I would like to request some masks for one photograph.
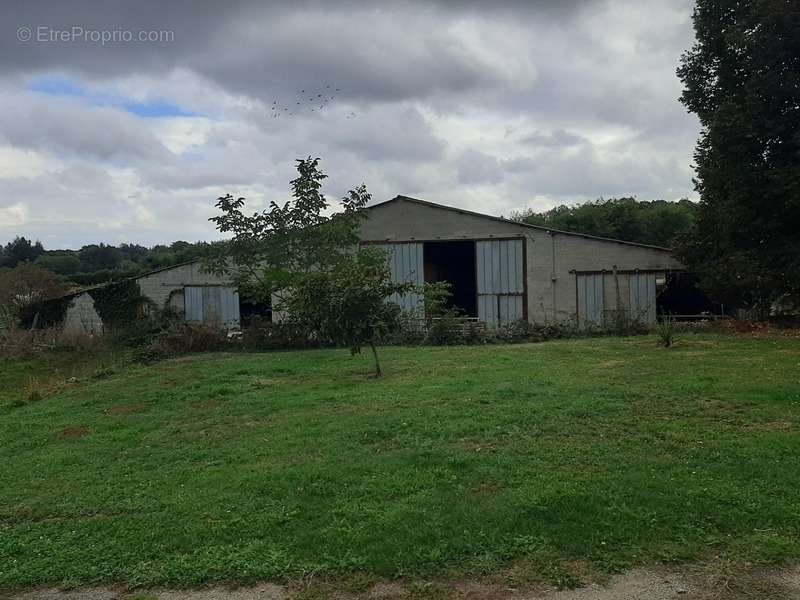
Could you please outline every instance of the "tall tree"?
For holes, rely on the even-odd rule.
[[[701,284],[716,300],[762,312],[778,297],[787,293],[800,293],[800,78],[800,4],[795,0],[698,0],[693,15],[696,43],[683,55],[678,73],[685,87],[680,101],[698,116],[703,129],[695,151],[696,188],[701,198],[696,229],[681,247],[681,257],[700,278]]]
[[[13,268],[20,264],[33,261],[45,251],[40,241],[34,243],[24,237],[17,237],[12,241],[5,245],[0,254],[0,266]]]

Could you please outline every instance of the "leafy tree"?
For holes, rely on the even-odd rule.
[[[207,262],[213,270],[228,273],[244,297],[256,301],[274,301],[273,311],[284,311],[309,334],[347,346],[356,354],[365,343],[372,346],[376,362],[376,374],[380,375],[380,366],[374,344],[381,331],[392,324],[391,309],[384,306],[385,299],[394,292],[404,292],[406,286],[391,284],[385,261],[374,249],[359,248],[359,231],[370,196],[363,184],[351,191],[341,201],[342,211],[327,215],[329,205],[322,191],[322,183],[326,176],[319,168],[319,158],[297,160],[298,177],[291,181],[292,198],[281,205],[273,201],[267,210],[248,215],[243,212],[244,198],[236,199],[229,194],[218,199],[216,206],[222,213],[210,219],[221,233],[233,235],[229,242],[215,247]]]
[[[660,200],[650,202],[638,201],[634,198],[602,199],[575,206],[562,205],[546,211],[537,213],[530,210],[515,214],[511,217],[531,224],[569,231],[635,242],[671,247],[684,235],[689,231],[693,224],[696,205],[686,199],[675,202]]]
[[[36,265],[60,275],[71,275],[77,273],[80,269],[81,265],[80,260],[74,252],[45,252],[39,256],[35,261]]]
[[[67,291],[66,287],[60,277],[45,269],[29,263],[25,263],[14,268],[0,273],[0,305],[10,306],[16,311],[39,302],[60,296]]]
[[[385,301],[392,293],[406,291],[412,285],[392,283],[385,253],[374,248],[367,248],[359,251],[325,271],[313,270],[298,278],[283,303],[289,319],[304,330],[322,339],[349,347],[352,354],[359,354],[364,343],[370,346],[374,360],[376,377],[382,377],[382,369],[376,347],[377,339],[398,327],[401,311],[398,305]]]
[[[718,301],[762,312],[780,295],[800,292],[800,237],[797,230],[800,223],[800,47],[800,4],[792,0],[698,0],[693,17],[696,42],[683,56],[677,73],[685,86],[680,101],[699,118],[702,128],[695,152],[696,188],[701,197],[696,228],[681,247],[681,258],[700,276],[701,285]]]
[[[98,244],[87,245],[81,248],[79,255],[83,271],[88,271],[111,270],[119,267],[122,259],[122,253],[116,247],[102,244]]]
[[[39,240],[34,243],[24,237],[16,237],[13,241],[5,245],[0,254],[0,266],[13,268],[22,263],[34,261],[45,250]]]

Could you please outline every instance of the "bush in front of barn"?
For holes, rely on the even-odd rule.
[[[273,322],[265,317],[251,317],[242,331],[241,346],[246,349],[260,351],[315,348],[331,344],[325,344],[319,339],[310,338],[301,327],[292,321],[282,322]]]

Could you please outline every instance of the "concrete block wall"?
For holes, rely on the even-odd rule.
[[[184,287],[188,285],[228,285],[229,281],[225,277],[206,272],[200,262],[194,262],[155,272],[136,279],[142,294],[154,302],[160,308],[164,308],[169,301],[173,307],[182,309],[183,302],[182,295]]]
[[[397,199],[369,208],[369,219],[361,227],[361,240],[367,242],[435,241],[502,238],[521,238],[525,240],[527,303],[528,320],[537,323],[566,321],[574,319],[577,311],[576,278],[574,271],[612,271],[615,266],[619,270],[645,270],[664,271],[683,268],[681,264],[666,250],[570,234],[555,232],[430,204],[403,199]]]
[[[83,293],[74,297],[70,303],[67,309],[62,327],[65,333],[79,335],[98,335],[103,333],[104,329],[102,321],[94,306],[94,302],[89,293]]]

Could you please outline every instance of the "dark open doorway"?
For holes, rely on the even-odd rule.
[[[697,278],[693,273],[675,272],[667,274],[664,284],[657,297],[657,309],[659,315],[667,314],[680,316],[684,318],[697,317],[708,315],[722,315],[723,307],[716,303],[712,302],[698,286]]]
[[[444,242],[424,242],[424,280],[428,283],[446,281],[451,284],[451,307],[455,306],[463,311],[464,316],[477,317],[477,304],[476,258],[474,241],[448,241]]]

